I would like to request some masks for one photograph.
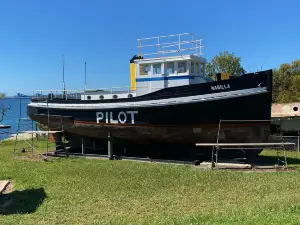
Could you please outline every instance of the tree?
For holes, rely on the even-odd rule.
[[[273,102],[278,103],[288,103],[298,101],[300,101],[300,60],[296,60],[289,64],[287,63],[282,64],[279,69],[274,69],[273,72]]]
[[[5,98],[5,94],[4,93],[0,93],[0,99],[1,99]]]
[[[212,76],[218,73],[225,73],[231,75],[239,76],[245,73],[247,73],[246,72],[239,62],[241,62],[241,58],[234,55],[234,53],[230,53],[227,51],[220,53],[214,57],[211,61],[212,62],[207,63],[206,70],[209,76]]]
[[[11,109],[11,105],[9,103],[9,107],[7,107],[2,104],[0,106],[0,121],[1,123],[4,119],[4,117],[7,111],[9,111]]]

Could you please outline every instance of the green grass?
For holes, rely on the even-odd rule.
[[[289,159],[297,169],[292,172],[260,173],[249,173],[214,170],[199,170],[189,166],[121,161],[97,160],[73,158],[62,158],[47,162],[40,160],[26,160],[13,156],[13,142],[1,142],[0,147],[0,179],[10,179],[14,181],[14,190],[9,196],[15,200],[12,205],[4,210],[7,215],[0,215],[0,224],[300,224],[300,168],[296,153],[289,153]],[[273,151],[265,151],[264,155],[271,156],[277,153]],[[6,197],[2,197],[2,203]]]

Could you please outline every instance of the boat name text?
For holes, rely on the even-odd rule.
[[[124,124],[128,121],[132,123],[130,124],[134,124],[135,122],[135,114],[138,114],[138,111],[129,111],[123,112],[125,111],[120,111],[117,115],[117,117],[114,117],[115,113],[111,112],[96,112],[96,119],[97,123],[100,123],[100,121],[104,121],[104,119],[106,123],[112,123],[117,124],[119,123]]]
[[[211,86],[211,89],[212,91],[219,90],[229,89],[230,87],[230,85],[228,84],[222,84],[224,85],[219,85]]]

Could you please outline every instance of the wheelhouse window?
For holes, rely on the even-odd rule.
[[[200,63],[196,62],[196,74],[199,74],[199,64]]]
[[[203,74],[205,73],[205,64],[201,64],[200,67],[200,73]]]
[[[174,74],[175,72],[175,67],[174,62],[170,62],[166,63],[166,73],[169,74]]]
[[[191,63],[191,73],[195,73],[195,67],[194,69],[195,64],[192,60]]]
[[[140,67],[140,75],[149,75],[150,69],[150,65],[148,64],[141,64]]]
[[[179,73],[183,73],[187,72],[187,62],[185,61],[181,61],[179,62],[178,63],[178,68],[177,72]]]
[[[159,63],[155,63],[157,64],[153,64],[153,74],[161,74],[161,64]]]

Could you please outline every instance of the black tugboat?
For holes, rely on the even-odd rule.
[[[206,60],[202,56],[202,39],[194,34],[182,34],[142,39],[138,39],[139,54],[133,57],[130,63],[130,76],[131,86],[122,90],[117,88],[96,90],[86,90],[74,93],[65,90],[60,94],[55,91],[49,91],[47,95],[43,94],[36,95],[28,106],[28,115],[33,120],[48,126],[53,130],[64,130],[67,137],[74,145],[80,145],[77,137],[86,137],[96,140],[106,139],[109,132],[114,137],[125,142],[136,143],[193,144],[201,142],[216,142],[220,119],[233,121],[222,124],[219,135],[219,142],[263,142],[268,140],[270,126],[272,91],[272,70],[245,74],[241,76],[224,80],[217,79],[213,80],[205,75],[205,68]],[[156,53],[141,53],[144,46],[157,48]]]

